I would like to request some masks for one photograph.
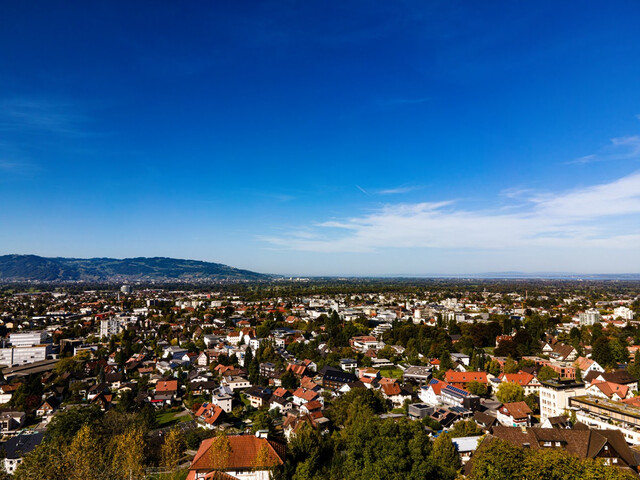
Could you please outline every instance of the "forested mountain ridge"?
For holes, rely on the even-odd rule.
[[[222,264],[192,260],[177,259],[162,257],[142,257],[122,259],[104,258],[92,258],[88,259],[55,257],[50,258],[33,255],[0,255],[0,280],[7,281],[72,282],[165,281],[248,281],[270,280],[272,276],[245,270],[239,269]]]

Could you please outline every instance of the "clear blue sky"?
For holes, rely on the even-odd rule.
[[[0,13],[0,253],[31,253],[49,256],[167,256],[215,261],[259,271],[289,274],[433,274],[515,271],[640,272],[640,2],[623,2],[422,2],[314,2],[310,1],[210,2],[40,2],[2,2]]]

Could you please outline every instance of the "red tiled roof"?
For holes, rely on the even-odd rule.
[[[313,400],[313,401],[308,402],[304,405],[307,410],[310,411],[321,409],[323,408],[323,407],[322,403],[317,400]]]
[[[382,386],[382,390],[385,395],[389,396],[398,395],[401,393],[401,389],[399,384],[395,383],[390,383],[392,384],[383,384]]]
[[[273,393],[273,395],[279,397],[283,397],[288,394],[288,392],[285,388],[281,387],[278,387]]]
[[[515,402],[509,403],[504,404],[500,409],[503,414],[507,414],[516,419],[521,419],[526,418],[533,413],[524,400],[519,402]]]
[[[447,383],[440,380],[434,379],[429,383],[429,385],[432,389],[436,395],[440,395],[441,389],[449,385]]]
[[[234,435],[232,436],[227,436],[231,449],[231,453],[228,458],[224,470],[247,470],[261,467],[265,469],[274,466],[283,464],[285,453],[285,448],[282,444],[263,438],[258,438],[252,435]],[[222,437],[215,437],[203,441],[190,467],[190,471],[208,471],[214,469],[214,455],[210,451],[220,439]],[[266,447],[267,457],[266,465],[256,465],[256,459],[262,447]]]
[[[166,380],[164,381],[158,381],[156,385],[156,391],[157,393],[162,392],[170,392],[177,391],[178,389],[178,381],[176,380]]]
[[[522,386],[525,386],[531,383],[531,381],[535,378],[533,375],[523,372],[507,374],[502,374],[500,377],[503,381],[517,383]]]
[[[475,381],[486,384],[488,383],[487,374],[486,372],[457,372],[452,370],[448,370],[445,375],[445,380],[449,383],[465,383]]]
[[[312,390],[304,390],[306,389],[300,387],[295,391],[293,395],[307,401],[308,402],[318,398],[318,393]]]

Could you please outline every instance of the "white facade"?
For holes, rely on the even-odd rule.
[[[600,312],[596,309],[591,309],[579,314],[579,321],[581,325],[593,325],[596,323],[600,323],[601,319]]]
[[[212,403],[220,408],[227,413],[232,413],[232,405],[233,397],[229,395],[221,393],[213,394],[212,397]]]
[[[134,316],[122,316],[120,317],[113,317],[101,320],[100,325],[100,337],[110,337],[114,335],[117,335],[122,332],[126,325],[130,323],[134,323],[138,321],[138,317]]]
[[[11,333],[9,337],[11,345],[15,347],[29,347],[39,345],[46,343],[48,336],[46,331],[31,331],[33,332],[15,333]]]
[[[585,384],[571,381],[549,381],[547,382],[542,382],[539,391],[539,395],[541,422],[544,422],[547,418],[556,416],[563,415],[568,408],[569,404],[569,398],[585,394]]]
[[[10,366],[27,364],[46,360],[48,355],[50,354],[50,345],[40,345],[36,346],[10,347],[4,348],[0,348],[0,365],[5,365]]]
[[[613,315],[614,319],[619,317],[625,320],[629,321],[634,319],[634,313],[632,310],[625,306],[621,306],[616,308],[615,307]]]

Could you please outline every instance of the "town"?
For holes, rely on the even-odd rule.
[[[190,290],[141,285],[99,286],[87,291],[82,285],[4,286],[0,302],[2,383],[0,393],[4,475],[20,478],[233,478],[262,480],[269,478],[531,478],[581,478],[584,471],[596,478],[637,478],[640,471],[640,320],[638,282],[516,281],[472,281],[338,282],[291,279],[261,285],[197,286]],[[502,477],[491,477],[496,468],[503,470]],[[553,477],[543,473],[553,463]]]

